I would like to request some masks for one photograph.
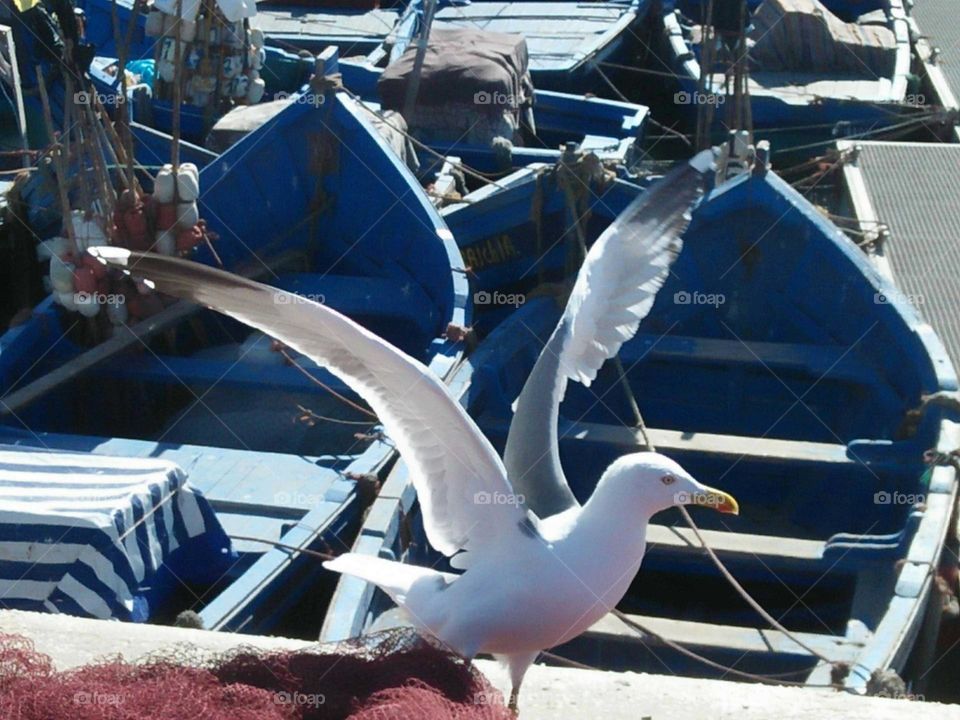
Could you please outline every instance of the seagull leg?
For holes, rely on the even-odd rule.
[[[525,653],[519,653],[504,655],[495,655],[496,659],[508,667],[511,683],[511,692],[508,705],[508,709],[512,711],[515,715],[519,713],[518,704],[518,700],[520,688],[525,674],[529,667],[539,655],[540,651]]]

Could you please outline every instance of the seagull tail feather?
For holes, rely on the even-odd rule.
[[[404,607],[414,585],[424,581],[440,590],[453,576],[430,569],[357,553],[346,553],[322,564],[326,569],[362,579],[377,586],[389,595],[398,606]]]

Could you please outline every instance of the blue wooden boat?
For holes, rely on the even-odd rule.
[[[646,17],[652,4],[651,0],[601,0],[594,2],[543,1],[537,0],[454,0],[439,3],[433,19],[433,28],[465,28],[522,35],[527,41],[530,54],[530,69],[536,86],[543,89],[581,93],[605,91],[606,85],[598,70],[598,62],[624,63],[638,46],[638,27]],[[399,56],[418,33],[422,21],[424,4],[421,0],[411,0],[400,18],[383,54],[393,59]],[[370,59],[380,62],[382,55],[373,55]]]
[[[929,602],[958,490],[955,469],[924,460],[957,445],[959,427],[934,411],[918,417],[911,413],[924,393],[957,387],[957,376],[936,336],[907,303],[877,301],[891,290],[860,250],[779,177],[761,167],[716,187],[700,205],[685,236],[683,250],[638,335],[623,346],[620,358],[657,450],[677,459],[694,475],[739,497],[742,515],[733,522],[697,515],[705,538],[747,590],[807,646],[848,668],[840,683],[861,692],[874,669],[892,669],[906,676],[931,650],[941,604]],[[778,631],[754,629],[763,623],[717,572],[679,516],[661,514],[650,528],[644,565],[620,609],[657,635],[641,637],[610,616],[556,653],[595,667],[718,677],[721,673],[664,645],[662,637],[735,670],[817,685],[831,684],[831,667]],[[560,302],[544,297],[528,300],[483,342],[451,380],[462,402],[495,444],[502,449],[512,414],[511,405],[560,314]],[[580,501],[588,497],[602,470],[616,457],[643,447],[615,368],[608,363],[591,389],[570,385],[560,412],[560,451],[565,473]],[[370,511],[352,551],[434,566],[441,559],[424,538],[415,494],[400,461]],[[320,639],[337,640],[402,622],[384,594],[358,579],[341,578]]]
[[[571,175],[581,166],[592,163],[588,154],[580,153],[565,158],[556,164],[532,164],[465,196],[462,201],[443,208],[442,215],[454,235],[464,261],[474,300],[474,326],[482,335],[515,310],[517,302],[507,300],[524,298],[540,284],[561,282],[579,265],[580,252],[576,224],[580,223],[586,244],[590,245],[643,189],[650,179],[646,178],[639,184],[619,178],[612,180],[586,174]]]
[[[345,56],[378,54],[382,45],[393,30],[403,10],[403,2],[357,2],[355,7],[349,7],[350,1],[331,3],[322,0],[316,2],[293,3],[289,2],[269,2],[258,4],[258,16],[256,25],[264,31],[268,43],[280,48],[290,50],[304,50],[316,54],[326,47],[335,46]]]
[[[377,50],[393,28],[402,10],[393,3],[381,3],[382,7],[360,7],[349,8],[347,3],[321,2],[313,3],[258,2],[258,14],[254,25],[262,29],[273,46],[295,52],[300,49],[316,54],[326,47],[333,46],[348,54],[367,54]],[[113,29],[113,0],[81,0],[76,4],[85,11],[87,37],[103,55],[116,57],[117,53]],[[145,37],[143,32],[145,17],[141,14],[134,36],[131,57],[152,57],[152,39]],[[117,10],[123,33],[133,4],[132,0],[117,0]]]
[[[630,103],[545,90],[534,89],[533,117],[536,133],[526,132],[527,143],[511,145],[507,159],[490,145],[424,133],[420,138],[433,152],[419,152],[422,172],[425,176],[440,170],[443,162],[437,155],[458,157],[465,165],[485,173],[503,172],[504,168],[519,168],[534,163],[554,163],[559,161],[564,143],[573,142],[582,150],[592,152],[606,163],[619,168],[622,173],[631,174],[643,155],[642,148],[649,108]],[[340,60],[339,66],[345,86],[360,96],[372,111],[380,110],[377,83],[383,72],[368,60]],[[457,138],[463,133],[453,133]]]
[[[117,51],[114,28],[114,13],[120,37],[125,39],[133,5],[131,0],[118,0],[115,9],[112,0],[85,0],[82,4],[86,17],[85,40],[95,46],[97,54],[89,70],[90,77],[98,91],[108,98],[117,98],[120,94],[120,83],[115,70]],[[264,102],[291,95],[301,88],[316,70],[314,57],[301,55],[275,46],[264,47],[265,54],[262,76],[266,84],[263,96]],[[129,86],[127,100],[130,104],[132,118],[140,123],[168,134],[172,127],[172,101],[153,98],[150,93],[141,94]],[[201,108],[184,101],[180,110],[181,138],[196,144],[202,144],[207,134],[218,118]],[[145,35],[146,15],[140,11],[126,51],[128,61],[152,61],[159,39]]]
[[[780,24],[784,34],[777,36],[778,66],[771,67],[769,60],[756,60],[750,67],[749,86],[752,121],[758,137],[772,139],[782,153],[794,146],[815,151],[840,137],[869,137],[891,132],[905,133],[921,131],[922,119],[931,124],[936,108],[926,106],[911,79],[911,42],[902,0],[873,0],[857,3],[836,0],[823,3],[835,14],[836,21],[852,23],[858,29],[880,28],[889,43],[884,54],[859,60],[846,48],[823,37],[814,42],[800,37],[799,30],[787,32],[788,20]],[[660,58],[679,78],[674,99],[678,111],[694,119],[703,103],[716,104],[714,128],[719,134],[730,128],[734,102],[724,103],[724,72],[731,62],[717,60],[700,87],[703,51],[696,28],[705,20],[707,3],[697,0],[672,0],[664,3],[660,18],[663,47]],[[834,50],[850,59],[850,63],[831,71],[816,68],[816,56]],[[749,0],[750,12],[757,12],[761,0]],[[773,43],[773,33],[761,39]]]
[[[269,339],[248,334],[246,329],[199,310],[191,318],[129,352],[118,355],[2,419],[0,444],[127,457],[149,457],[173,461],[188,473],[191,484],[206,496],[227,534],[284,542],[284,550],[249,540],[234,540],[238,561],[218,585],[199,589],[173,611],[196,605],[207,628],[262,632],[281,627],[288,633],[305,631],[284,623],[285,613],[304,599],[322,603],[323,590],[314,586],[319,566],[297,549],[340,545],[360,521],[364,495],[391,464],[395,453],[369,416],[323,389],[269,350]],[[469,322],[466,280],[451,270],[462,262],[448,229],[409,174],[368,121],[367,113],[345,92],[328,90],[323,103],[292,102],[275,118],[205,165],[200,174],[200,214],[221,237],[215,247],[226,268],[263,274],[274,284],[334,306],[447,376],[458,359],[459,347],[443,337],[448,325]],[[47,299],[36,310],[31,320],[0,337],[0,394],[11,403],[11,392],[80,356],[83,350],[62,311]],[[349,400],[356,397],[323,369],[306,367],[317,379]],[[299,423],[300,405],[308,412],[312,423]],[[199,252],[198,261],[214,262],[209,253]]]
[[[447,138],[423,138],[436,153],[460,157],[465,164],[482,172],[502,172],[505,167],[520,167],[535,162],[556,162],[561,144],[572,141],[600,156],[605,161],[629,171],[642,155],[640,149],[646,128],[647,108],[634,104],[537,89],[534,109],[535,133],[527,133],[526,145],[512,147],[506,159],[486,145]],[[106,69],[113,64],[112,6],[107,0],[87,0],[88,26],[87,35],[102,54],[92,65],[90,75],[100,91],[111,96],[118,94],[119,82]],[[262,76],[267,83],[264,101],[294,92],[314,73],[315,60],[276,47],[268,47]],[[377,52],[366,58],[356,58],[357,48],[347,48],[353,59],[338,63],[345,86],[364,97],[372,109],[378,109],[377,82],[383,70],[377,67]],[[172,103],[136,95],[130,91],[132,115],[138,122],[165,132],[171,129]],[[183,138],[201,145],[215,118],[201,108],[181,104],[181,133]],[[155,40],[143,34],[144,19],[141,15],[129,53],[131,58],[152,57]],[[423,176],[427,177],[441,169],[442,161],[425,152],[421,157]],[[120,28],[125,30],[131,7],[119,3],[117,13]]]

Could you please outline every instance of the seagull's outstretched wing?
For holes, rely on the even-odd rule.
[[[642,319],[647,315],[681,247],[681,237],[689,220],[689,212],[704,187],[705,174],[712,164],[712,151],[705,151],[675,169],[630,204],[601,235],[589,251],[580,270],[561,320],[541,353],[521,392],[510,428],[504,458],[509,478],[516,491],[524,496],[527,508],[543,519],[577,505],[561,468],[558,444],[558,411],[569,379],[589,386],[606,360],[615,356],[625,341],[634,336]]]
[[[108,264],[120,267],[152,283],[159,291],[205,305],[266,333],[325,367],[355,390],[372,407],[408,465],[419,498],[427,538],[436,549],[449,556],[461,550],[478,550],[496,541],[519,542],[530,529],[525,510],[512,503],[495,502],[494,494],[512,494],[500,457],[461,406],[431,370],[335,310],[275,288],[191,261],[109,247],[93,248],[92,253]],[[470,552],[457,563],[463,566]]]

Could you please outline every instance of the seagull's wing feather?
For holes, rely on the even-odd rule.
[[[97,248],[95,254],[109,264],[119,266],[153,283],[159,291],[211,307],[273,337],[325,367],[355,390],[374,410],[409,467],[422,510],[427,538],[436,549],[449,556],[461,550],[478,550],[495,542],[517,540],[530,531],[519,526],[528,518],[525,510],[512,503],[489,502],[495,493],[513,493],[498,454],[457,401],[431,370],[335,310],[298,296],[194,262],[113,248]]]
[[[523,494],[527,507],[542,519],[577,505],[561,468],[558,444],[558,413],[569,379],[590,385],[605,361],[615,356],[625,342],[636,334],[640,322],[649,312],[681,248],[681,237],[688,223],[690,209],[704,187],[704,174],[712,164],[712,151],[706,151],[678,167],[631,203],[599,237],[586,256],[560,321],[540,355],[520,394],[508,437],[504,458],[510,480],[517,492]]]

